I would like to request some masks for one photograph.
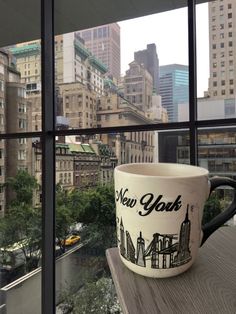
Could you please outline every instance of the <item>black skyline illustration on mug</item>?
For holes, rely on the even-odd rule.
[[[137,239],[136,251],[129,232],[125,230],[122,219],[121,217],[120,223],[117,227],[119,228],[120,237],[119,242],[120,254],[127,260],[137,265],[142,267],[146,267],[147,260],[151,260],[151,268],[161,269],[165,269],[177,267],[182,265],[190,261],[192,257],[189,246],[191,223],[189,219],[188,214],[189,205],[188,204],[185,218],[181,225],[179,236],[179,238],[177,234],[163,234],[157,233],[153,234],[153,238],[150,244],[145,249],[145,241],[143,237],[141,231]]]

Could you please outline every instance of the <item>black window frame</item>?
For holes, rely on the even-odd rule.
[[[43,314],[52,314],[56,312],[55,295],[55,212],[55,141],[56,137],[62,135],[89,135],[111,133],[148,131],[189,129],[190,145],[190,164],[194,165],[198,165],[197,136],[198,128],[210,127],[231,126],[236,124],[236,118],[221,119],[201,120],[197,120],[197,79],[196,66],[197,62],[196,57],[196,0],[188,0],[188,28],[189,82],[189,121],[141,125],[106,127],[66,130],[56,130],[55,123],[54,74],[54,0],[41,0],[41,42],[42,56],[41,60],[42,70],[42,130],[37,132],[29,132],[0,134],[0,139],[28,138],[39,137],[42,143],[42,211],[43,215],[42,222],[42,247],[43,251],[42,262],[42,284],[41,293]]]

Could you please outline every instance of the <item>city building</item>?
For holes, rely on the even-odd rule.
[[[120,95],[119,89],[109,83],[108,85],[105,85],[105,95],[100,97],[99,98],[97,104],[97,119],[98,127],[110,127],[116,125],[123,126],[128,125],[151,124],[155,122],[161,121],[162,114],[158,115],[158,111],[156,106],[152,107],[152,102],[150,99],[150,106],[149,111],[146,112]],[[114,153],[118,160],[118,164],[134,162],[153,162],[154,146],[154,139],[153,141],[154,132],[124,132],[126,133],[114,134],[100,135],[100,139],[102,143],[107,144],[113,149]],[[145,73],[150,74],[144,69]],[[142,66],[137,65],[139,69]]]
[[[103,94],[103,76],[107,71],[107,67],[90,52],[84,45],[83,40],[75,33],[67,33],[69,34],[60,35],[55,37],[55,79],[57,84],[79,82],[98,93]],[[10,49],[11,52],[16,60],[16,66],[21,75],[21,82],[26,84],[27,94],[40,93],[41,89],[41,48],[40,41],[32,42],[26,42]]]
[[[221,99],[226,99],[235,98],[236,86],[236,39],[235,35],[236,9],[236,2],[227,0],[210,1],[208,4],[209,14],[209,51],[210,69],[209,88],[208,93],[210,97]]]
[[[101,160],[99,155],[98,155],[90,144],[72,143],[67,143],[70,151],[73,155],[73,161],[74,165],[73,168],[74,186],[72,187],[78,188],[82,188],[82,189],[95,186],[98,184],[101,174]]]
[[[236,133],[235,127],[220,127],[218,128],[207,128],[199,130],[198,139],[198,165],[209,170],[211,176],[221,176],[236,179]],[[167,162],[189,164],[190,153],[189,150],[189,132],[186,130],[179,130],[178,132],[170,131],[158,131],[159,151],[159,162]]]
[[[55,151],[56,155],[56,184],[58,184],[65,189],[82,188],[82,189],[95,186],[97,185],[100,179],[101,175],[101,166],[101,159],[99,155],[98,156],[90,144],[72,143],[65,143],[65,138],[59,137],[57,142]],[[33,174],[40,185],[42,181],[42,148],[40,142],[35,141],[32,146],[33,146],[33,160],[32,164],[33,168]],[[39,189],[35,198],[35,204],[39,204],[41,191]]]
[[[114,180],[114,170],[118,163],[118,160],[114,152],[110,146],[101,142],[94,140],[96,141],[91,141],[91,145],[93,149],[97,153],[100,158],[100,176],[96,182],[96,183],[99,182],[103,185],[109,184],[113,184]]]
[[[156,94],[160,94],[159,83],[160,85],[159,78],[159,61],[158,56],[156,50],[156,46],[153,42],[152,44],[148,44],[146,49],[135,52],[134,53],[134,61],[135,61],[140,64],[143,64],[144,66],[149,72],[152,76],[153,80],[153,87],[155,90]]]
[[[81,128],[96,127],[96,95],[102,95],[104,88],[104,75],[108,69],[84,46],[82,39],[75,33],[70,33],[61,35],[55,37],[55,68],[56,90],[56,115],[60,117],[65,116],[69,120],[68,128]],[[10,50],[16,61],[16,66],[21,74],[21,82],[26,84],[26,89],[27,97],[31,103],[32,119],[32,131],[41,131],[41,48],[39,40],[34,42],[29,42],[17,45]]]
[[[60,46],[63,51],[63,61],[60,61],[62,58],[58,59],[58,61],[56,56],[56,80],[58,84],[62,83],[66,83],[79,82],[85,85],[87,85],[88,89],[95,91],[99,94],[103,94],[103,79],[104,75],[107,71],[105,64],[86,48],[83,40],[79,37],[77,33],[69,33],[63,35],[62,44],[61,42]],[[59,43],[57,46],[59,51]]]
[[[189,101],[189,75],[188,66],[177,64],[168,65],[160,66],[160,94],[162,98],[162,106],[167,110],[169,122],[178,122],[178,103],[184,103]]]
[[[147,69],[141,64],[135,61],[134,61],[129,64],[129,68],[126,72],[124,79],[124,95],[127,100],[133,105],[141,110],[146,111],[151,108],[152,104],[153,84],[153,80],[151,75]]]
[[[13,65],[13,61],[10,55],[6,51],[2,50],[0,52],[0,130],[2,134],[6,132],[13,133],[27,132],[31,131],[31,106],[26,98],[25,85],[20,82],[20,74]],[[0,183],[4,184],[7,177],[14,177],[19,169],[23,169],[31,173],[31,139],[19,138],[20,139],[2,140],[0,142]],[[13,196],[9,186],[5,189],[1,185],[0,194],[0,215],[3,215]]]
[[[65,84],[59,84],[58,86],[60,95],[62,99],[62,108],[63,116],[68,119],[68,123],[70,128],[83,128],[96,127],[97,125],[97,93],[89,89],[87,86],[80,83],[67,83]]]
[[[26,84],[26,90],[28,94],[34,93],[40,93],[41,89],[41,48],[40,41],[33,41],[15,45],[17,46],[10,48],[10,51],[14,57],[16,62],[16,66],[21,75],[20,82]]]
[[[236,180],[236,130],[234,126],[222,126],[220,127],[207,127],[198,129],[198,165],[209,170],[210,176],[217,176],[228,177]],[[189,132],[185,130],[172,131],[158,131],[158,162],[164,162],[188,164],[190,163],[190,151]],[[208,119],[206,120],[217,119],[222,120],[236,117],[236,98],[226,99],[218,99],[209,97],[198,99],[197,106],[198,120]],[[178,122],[187,121],[189,114],[189,108],[188,103],[183,103],[178,105]],[[227,187],[221,190],[226,201],[226,202],[231,199],[230,191]],[[236,215],[234,219],[230,221],[229,224],[236,220]]]
[[[198,98],[197,105],[197,112],[198,120],[210,119],[222,119],[235,118],[236,116],[236,98],[226,99],[219,99],[206,97],[204,98]],[[178,120],[179,122],[183,121],[187,121],[189,118],[189,108],[188,103],[180,103],[182,104],[178,104]],[[214,111],[211,109],[214,108]]]
[[[120,66],[121,68],[120,61],[120,26],[116,23],[109,24],[84,30],[77,32],[78,35],[84,40],[85,44],[89,51],[100,60],[108,67],[108,74],[115,78],[116,80],[120,80]]]

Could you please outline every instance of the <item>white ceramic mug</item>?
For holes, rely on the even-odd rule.
[[[136,273],[150,277],[168,277],[177,275],[187,270],[193,263],[197,256],[199,248],[211,234],[236,213],[236,181],[228,178],[216,177],[209,179],[207,170],[201,167],[180,164],[158,163],[136,163],[121,165],[115,168],[115,189],[117,224],[117,236],[120,255],[122,260],[127,267]],[[227,185],[234,188],[234,199],[230,207],[216,217],[208,225],[202,226],[203,207],[211,191],[221,185]]]

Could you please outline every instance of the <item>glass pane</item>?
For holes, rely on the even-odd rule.
[[[211,177],[216,176],[224,177],[228,177],[236,180],[236,129],[233,127],[222,128],[218,128],[204,129],[199,129],[198,136],[198,158],[199,166],[203,167],[208,169]],[[211,198],[214,202],[215,214],[223,210],[231,202],[233,195],[232,191],[228,186],[218,188]],[[236,225],[236,216],[227,223]],[[209,219],[211,216],[209,213]]]
[[[197,26],[198,76],[198,83],[199,87],[198,100],[198,120],[209,119],[224,119],[236,117],[235,96],[235,50],[234,33],[235,29],[233,24],[234,18],[233,12],[235,11],[236,5],[236,1],[222,1],[218,0],[202,4],[197,6]]]
[[[61,32],[55,38],[55,81],[57,93],[57,128],[68,128],[73,129],[150,124],[155,123],[175,122],[179,120],[179,106],[183,104],[188,105],[189,100],[188,91],[189,87],[188,54],[187,8],[183,8],[161,13],[85,29],[78,29],[71,32],[61,33],[62,25],[58,26],[60,21],[56,21],[56,32]],[[173,29],[173,20],[175,25]]]
[[[157,132],[158,136],[158,161],[161,162],[179,163],[184,164],[190,164],[190,159],[189,136],[189,131],[187,130],[174,130],[172,131],[159,131]]]
[[[71,136],[57,138],[56,147],[56,220],[56,271],[57,309],[71,309],[73,313],[92,313],[95,308],[101,308],[101,313],[108,312],[119,308],[114,288],[106,261],[105,252],[106,248],[116,246],[116,235],[115,204],[113,182],[113,174],[115,166],[122,163],[139,162],[152,162],[157,161],[157,134],[153,132],[138,132],[128,133],[106,134],[91,136]]]
[[[12,7],[8,20],[12,20],[12,12],[16,12],[14,18],[14,30],[9,31],[8,35],[4,34],[0,40],[0,45],[1,49],[0,54],[0,133],[13,133],[37,131],[41,130],[41,57],[40,34],[40,0],[34,2],[34,10],[30,4],[28,10],[22,13],[23,6],[19,9]],[[31,9],[34,11],[34,22],[28,21],[28,25],[24,20]],[[1,13],[6,8],[0,8]],[[17,23],[22,24],[17,27]],[[5,6],[2,2],[1,6]],[[22,42],[23,38],[26,41]],[[14,5],[19,6],[15,3]]]
[[[16,138],[18,139],[4,140],[0,140],[0,248],[0,284],[4,291],[5,296],[0,306],[4,304],[7,312],[12,313],[20,312],[28,314],[33,313],[41,313],[41,267],[42,248],[41,244],[42,240],[42,225],[41,221],[42,217],[41,204],[41,156],[35,147],[40,144],[38,139],[24,138]],[[22,296],[29,301],[22,301]]]

